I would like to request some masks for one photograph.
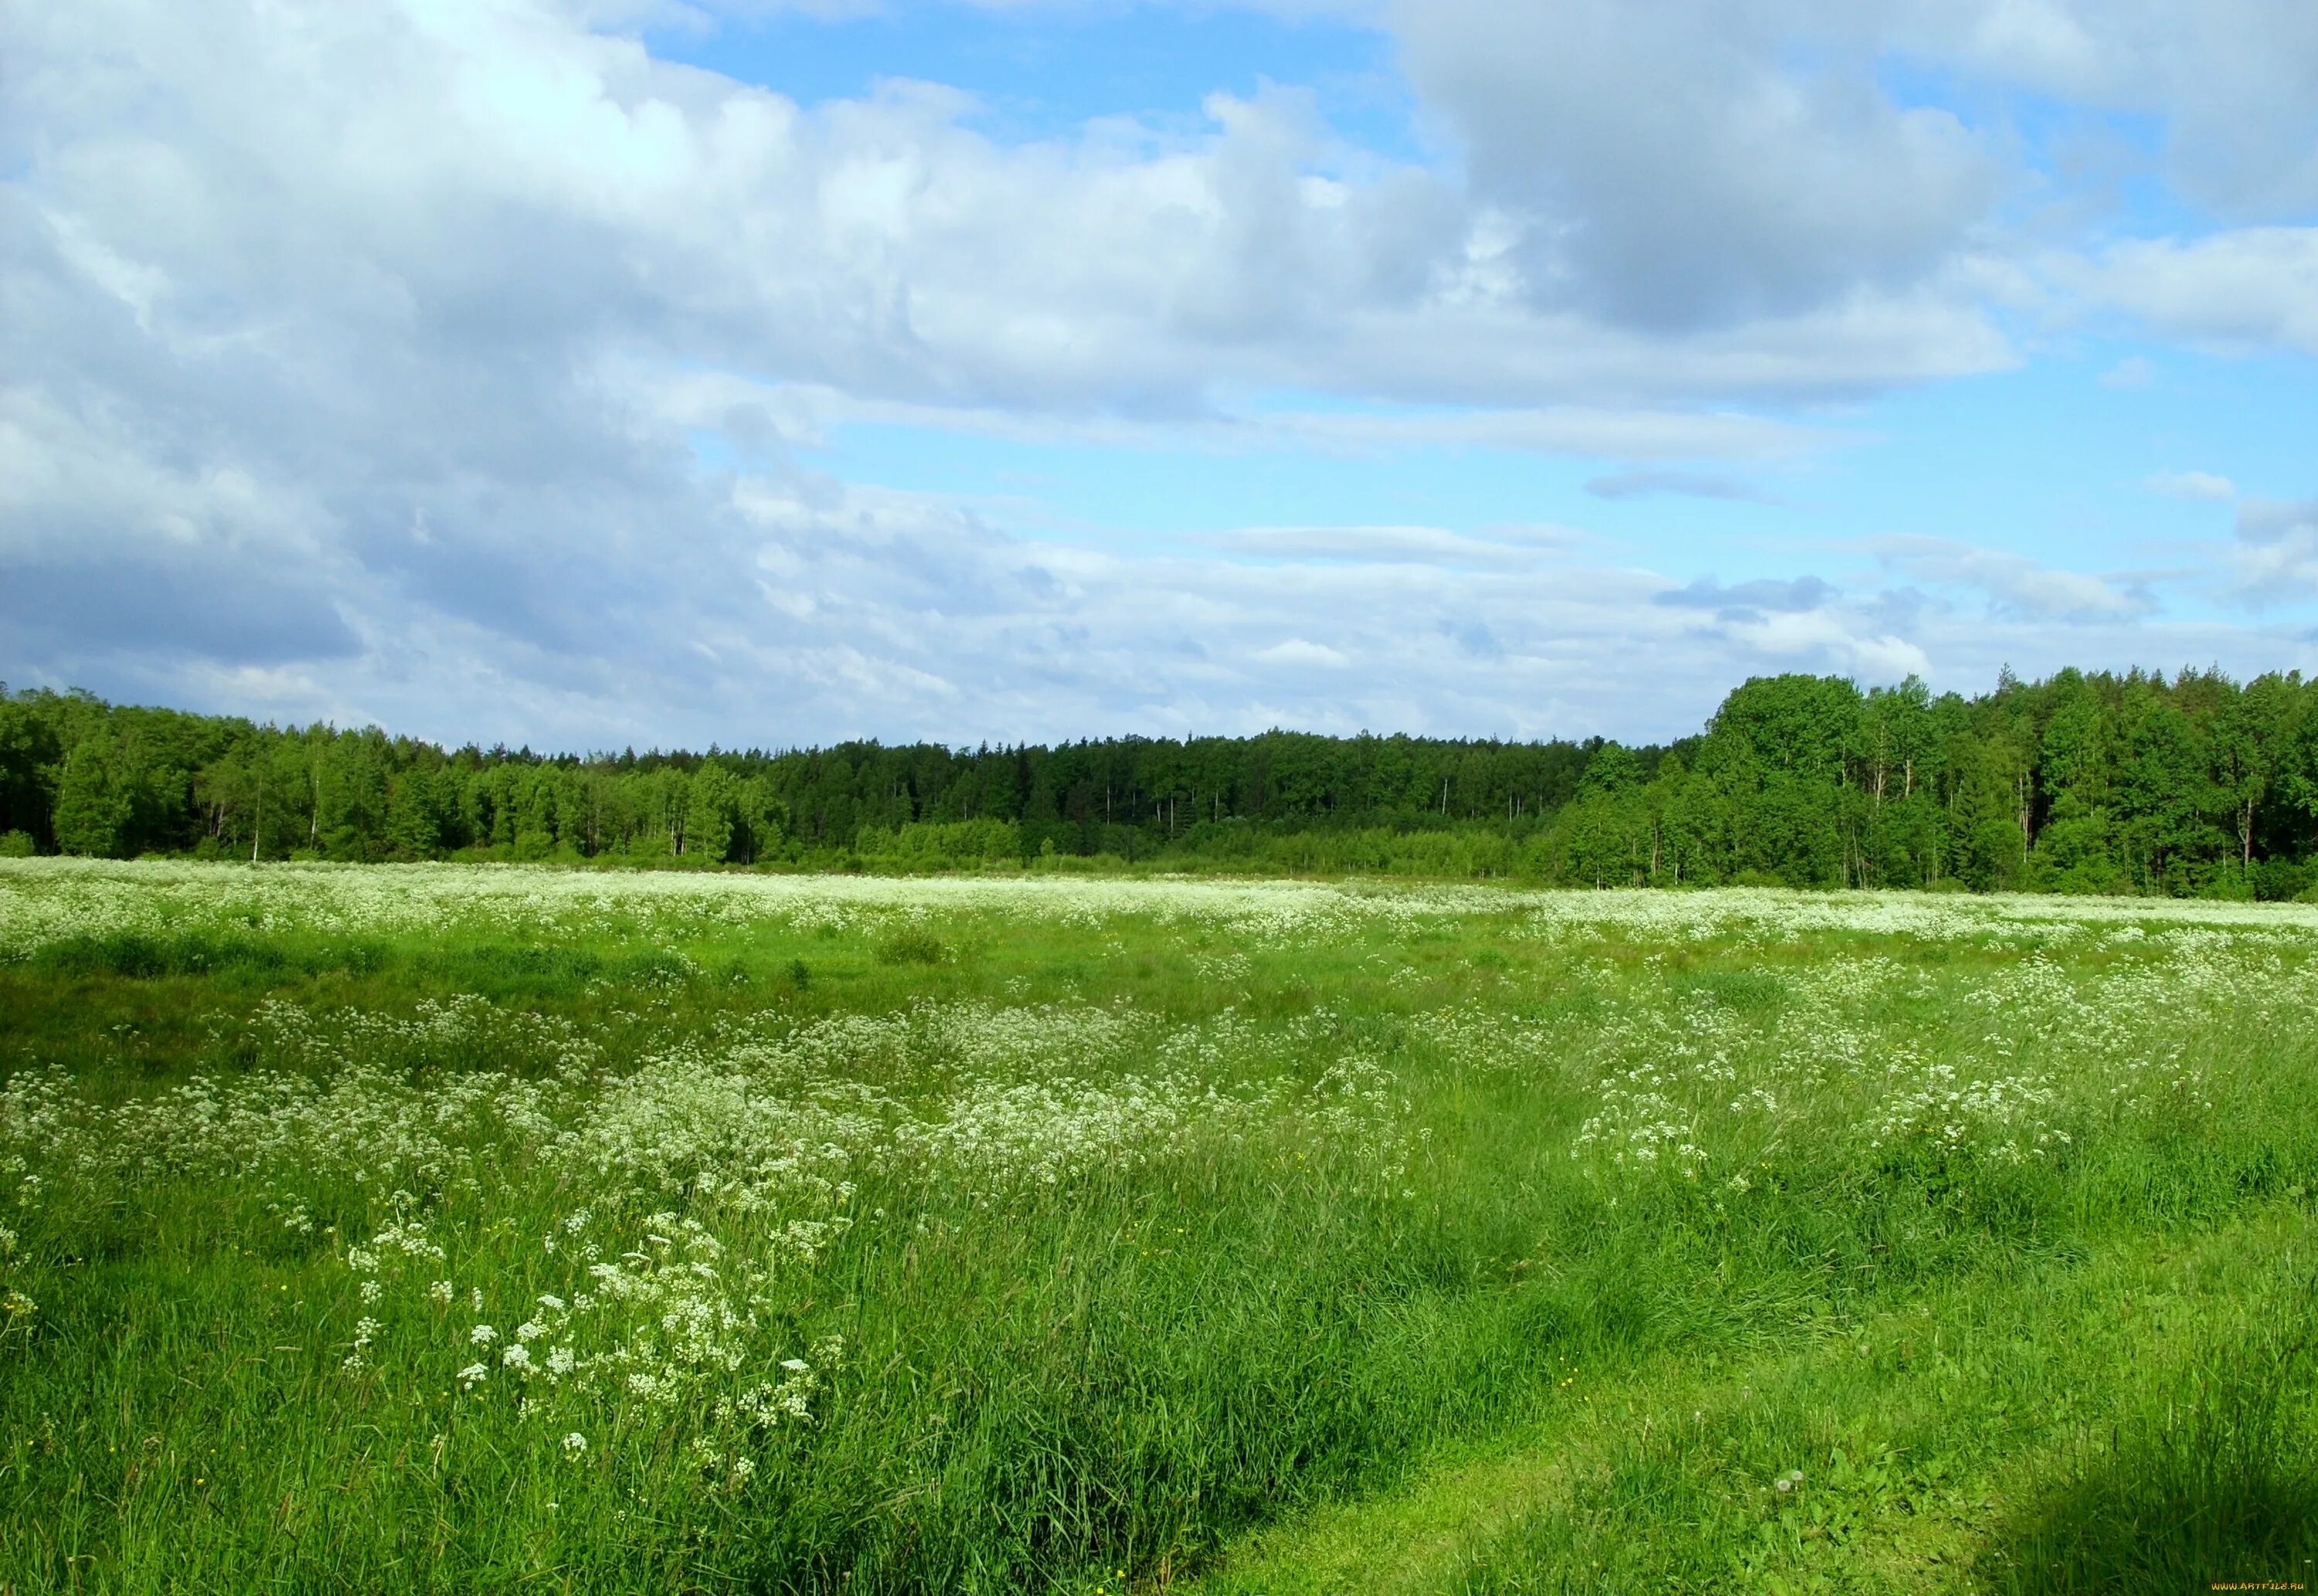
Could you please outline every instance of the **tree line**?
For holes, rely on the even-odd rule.
[[[1848,678],[1793,675],[1754,678],[1730,693],[1700,733],[1666,746],[1271,732],[1244,738],[1119,739],[972,749],[862,741],[810,749],[561,755],[433,744],[371,728],[297,727],[106,703],[88,693],[0,689],[0,853],[376,861],[449,858],[893,869],[1160,867],[1500,876],[1604,887],[1746,883],[2295,897],[2318,886],[2318,691],[2294,672],[2238,683],[2216,671],[2088,673],[2071,669],[2031,684],[2004,675],[1988,695],[1933,694],[1918,679],[1864,689]]]

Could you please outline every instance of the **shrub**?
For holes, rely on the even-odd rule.
[[[933,933],[922,926],[905,926],[896,929],[879,941],[875,950],[880,963],[897,965],[912,964],[934,964],[941,963],[948,955],[948,947]]]

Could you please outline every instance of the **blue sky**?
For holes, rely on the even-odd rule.
[[[2318,15],[2296,0],[1870,0],[1237,4],[356,0],[309,7],[95,1],[11,18],[17,81],[0,125],[0,679],[251,714],[543,745],[802,743],[857,735],[958,741],[1299,727],[1660,739],[1693,730],[1736,681],[1792,668],[1980,691],[2001,667],[2318,668]]]
[[[999,10],[956,5],[818,13],[776,10],[736,16],[677,15],[642,34],[653,53],[761,86],[806,104],[867,97],[885,80],[910,79],[960,88],[982,107],[967,120],[1002,140],[1069,139],[1089,121],[1127,117],[1180,131],[1199,130],[1206,97],[1218,91],[1251,98],[1270,83],[1312,91],[1330,125],[1354,145],[1406,159],[1434,148],[1415,123],[1419,108],[1396,67],[1388,33],[1319,13],[1298,17],[1227,6],[1171,9],[1121,5]]]

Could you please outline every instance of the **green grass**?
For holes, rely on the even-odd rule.
[[[1688,898],[1141,883],[660,882],[569,873],[74,866],[0,865],[0,1590],[1603,1592],[2179,1592],[2224,1580],[2307,1580],[2318,1551],[2317,919],[2296,910],[1701,894]]]

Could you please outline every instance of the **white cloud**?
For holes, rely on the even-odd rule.
[[[1345,667],[1352,663],[1349,656],[1334,648],[1300,638],[1292,638],[1257,651],[1252,657],[1262,664],[1284,667],[1316,667],[1333,669]]]
[[[2318,11],[2296,0],[2205,0],[2190,5],[2159,0],[1909,0],[1895,8],[1900,42],[1980,75],[2020,85],[2081,106],[2157,115],[2163,143],[2163,173],[2194,203],[2228,216],[2287,215],[2318,204]]]
[[[1576,539],[1574,534],[1554,528],[1504,529],[1478,536],[1428,526],[1319,526],[1244,528],[1207,536],[1198,540],[1230,553],[1260,559],[1357,563],[1433,565],[1466,569],[1527,569],[1564,554]]]
[[[2318,228],[2269,227],[2222,232],[2198,239],[2144,239],[2116,245],[2083,267],[2062,273],[2088,299],[2127,310],[2170,336],[2233,349],[2281,346],[2318,354]]]
[[[2021,619],[2109,620],[2146,615],[2156,611],[2156,600],[2143,588],[2107,577],[2053,568],[2025,555],[1937,538],[1893,536],[1873,540],[1870,545],[1883,564],[1918,581],[1978,591],[1999,613]]]
[[[2173,473],[2161,473],[2145,480],[2150,490],[2164,497],[2201,501],[2228,501],[2236,497],[2236,485],[2227,477],[2203,471],[2191,471]]]
[[[699,368],[640,371],[629,366],[608,377],[651,400],[664,420],[683,426],[731,431],[735,411],[754,410],[781,440],[798,446],[825,443],[838,427],[859,423],[935,428],[1018,442],[1080,444],[1231,453],[1267,451],[1378,453],[1440,446],[1484,448],[1547,454],[1651,460],[1780,460],[1837,449],[1854,441],[1851,433],[1833,426],[1778,420],[1727,408],[1586,407],[1312,410],[1265,407],[1186,415],[1065,414],[986,405],[969,406],[862,398],[822,384],[759,381],[730,371]]]
[[[1838,592],[1820,578],[1809,577],[1789,580],[1760,578],[1726,586],[1711,578],[1700,578],[1684,587],[1658,593],[1653,601],[1658,605],[1712,611],[1728,619],[1758,618],[1761,613],[1789,614],[1826,609],[1837,601]]]
[[[2300,502],[2250,498],[2241,503],[2237,528],[2239,542],[2234,551],[2237,590],[2241,598],[2255,605],[2306,599],[2318,595],[2318,499]]]
[[[1768,614],[1734,623],[1731,630],[1755,650],[1773,660],[1791,661],[1803,668],[1830,669],[1886,684],[1936,672],[1931,657],[1918,644],[1899,636],[1859,630],[1857,620],[1826,609]]]
[[[1647,470],[1615,472],[1590,479],[1584,485],[1585,490],[1595,497],[1614,499],[1660,495],[1671,495],[1770,505],[1780,504],[1778,498],[1748,482],[1730,478],[1683,471]]]

